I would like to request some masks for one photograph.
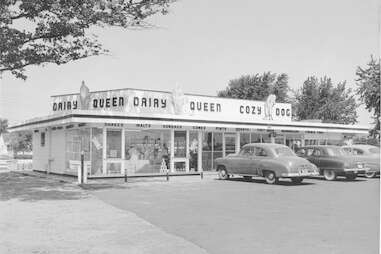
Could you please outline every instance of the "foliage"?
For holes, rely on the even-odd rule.
[[[307,78],[302,87],[296,94],[295,100],[296,104],[295,107],[296,111],[295,113],[298,120],[315,119],[319,119],[324,122],[328,122],[346,124],[352,124],[357,122],[357,116],[356,109],[358,105],[351,90],[346,88],[346,82],[341,82],[334,86],[332,82],[331,78],[326,77],[318,79],[319,78],[313,76]]]
[[[28,152],[32,151],[32,134],[28,132],[14,132],[16,133],[11,133],[10,138],[10,143],[15,154],[18,152]]]
[[[236,79],[230,80],[227,88],[224,90],[218,92],[218,96],[221,97],[235,98],[253,100],[263,100],[271,94],[275,94],[277,98],[277,102],[288,102],[288,96],[287,94],[289,90],[288,81],[288,75],[284,73],[277,75],[276,73],[266,72],[261,75],[260,74],[248,75],[244,75]]]
[[[104,27],[109,26],[127,28],[147,28],[153,26],[145,22],[146,18],[157,13],[166,14],[169,4],[175,0],[1,0],[0,5],[0,72],[9,71],[18,78],[26,79],[25,67],[29,65],[40,65],[46,63],[64,64],[71,61],[95,55],[103,54],[107,52],[98,41],[95,34],[90,34],[90,28],[97,26]]]
[[[369,112],[373,112],[373,116],[375,119],[375,126],[373,130],[371,130],[371,136],[379,136],[380,128],[380,58],[377,62],[372,56],[371,59],[366,68],[358,67],[356,72],[357,78],[356,80],[358,87],[356,91],[360,97],[361,101],[365,104],[366,108]]]
[[[4,118],[0,118],[0,134],[2,133],[6,133],[7,131],[8,124],[8,120]]]

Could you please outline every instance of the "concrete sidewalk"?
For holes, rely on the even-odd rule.
[[[206,253],[206,251],[192,243],[181,238],[167,233],[155,226],[140,218],[134,213],[116,208],[106,204],[72,184],[65,183],[48,178],[33,177],[11,172],[0,174],[0,253],[131,253]]]

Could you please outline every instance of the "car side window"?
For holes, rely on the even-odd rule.
[[[312,156],[314,149],[310,148],[308,150],[307,148],[306,155],[308,156]]]
[[[351,148],[345,147],[346,148],[342,148],[346,153],[351,154],[352,154]]]
[[[255,147],[255,156],[259,156],[263,157],[267,156],[267,155],[266,151],[262,148],[258,147]]]
[[[244,147],[241,152],[240,154],[243,156],[252,156],[253,154],[253,148],[251,147]]]
[[[315,147],[315,150],[314,150],[312,155],[317,157],[322,156],[322,153],[320,149],[316,149]]]
[[[363,155],[364,153],[362,150],[354,148],[353,150],[353,154],[356,155]]]
[[[298,150],[296,154],[299,156],[305,156],[306,154],[306,149],[302,148]]]

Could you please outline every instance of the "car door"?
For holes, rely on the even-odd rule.
[[[251,157],[253,153],[253,147],[249,146],[247,146],[243,148],[242,149],[238,155],[234,157],[234,166],[232,165],[234,168],[230,171],[232,171],[237,174],[246,174],[251,163]]]
[[[309,161],[316,165],[318,168],[322,168],[323,165],[322,164],[323,160],[322,162],[323,150],[319,147],[315,147],[313,150],[311,155]]]
[[[266,150],[261,147],[254,147],[253,153],[251,156],[251,160],[250,164],[249,164],[246,172],[248,172],[245,174],[254,175],[258,175],[258,171],[260,170],[261,161],[268,156],[267,155]]]

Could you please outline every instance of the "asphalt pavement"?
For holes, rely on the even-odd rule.
[[[168,233],[178,236],[204,249],[210,253],[220,254],[225,253],[332,253],[339,254],[378,253],[379,225],[379,179],[371,179],[359,178],[354,181],[339,180],[331,182],[320,179],[307,179],[300,185],[295,185],[286,180],[279,185],[269,185],[259,179],[248,182],[240,178],[225,181],[219,180],[214,176],[207,176],[203,181],[199,177],[171,178],[168,183],[160,179],[141,183],[128,183],[129,189],[106,188],[90,192],[105,202],[123,210],[130,211]]]

